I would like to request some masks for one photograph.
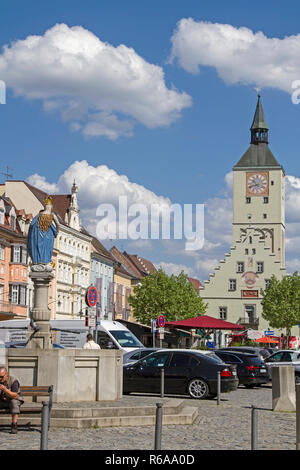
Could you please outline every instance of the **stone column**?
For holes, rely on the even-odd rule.
[[[54,274],[51,265],[40,264],[38,265],[32,265],[31,270],[29,275],[33,282],[34,286],[34,306],[30,313],[30,317],[34,324],[39,329],[35,333],[33,328],[28,328],[27,339],[28,343],[26,347],[28,349],[52,349],[51,333],[50,328],[50,310],[48,306],[49,290],[50,281],[54,278]]]

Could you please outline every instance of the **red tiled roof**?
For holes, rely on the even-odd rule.
[[[192,284],[198,293],[199,293],[200,289],[201,286],[202,288],[202,286],[201,282],[197,279],[189,277],[188,279]]]

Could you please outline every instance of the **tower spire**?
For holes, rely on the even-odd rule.
[[[251,144],[266,143],[268,143],[268,132],[269,128],[266,123],[264,113],[261,102],[261,96],[259,93],[258,96],[257,104],[254,117],[251,128]]]

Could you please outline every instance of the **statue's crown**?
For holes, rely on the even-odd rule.
[[[44,199],[45,206],[46,205],[52,205],[52,197],[49,195],[47,195]]]

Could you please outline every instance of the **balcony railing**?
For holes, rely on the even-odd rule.
[[[259,318],[255,317],[250,317],[252,318],[246,317],[242,317],[244,318],[239,318],[239,319],[237,323],[245,327],[245,329],[247,328],[256,329],[257,331],[259,324]]]

